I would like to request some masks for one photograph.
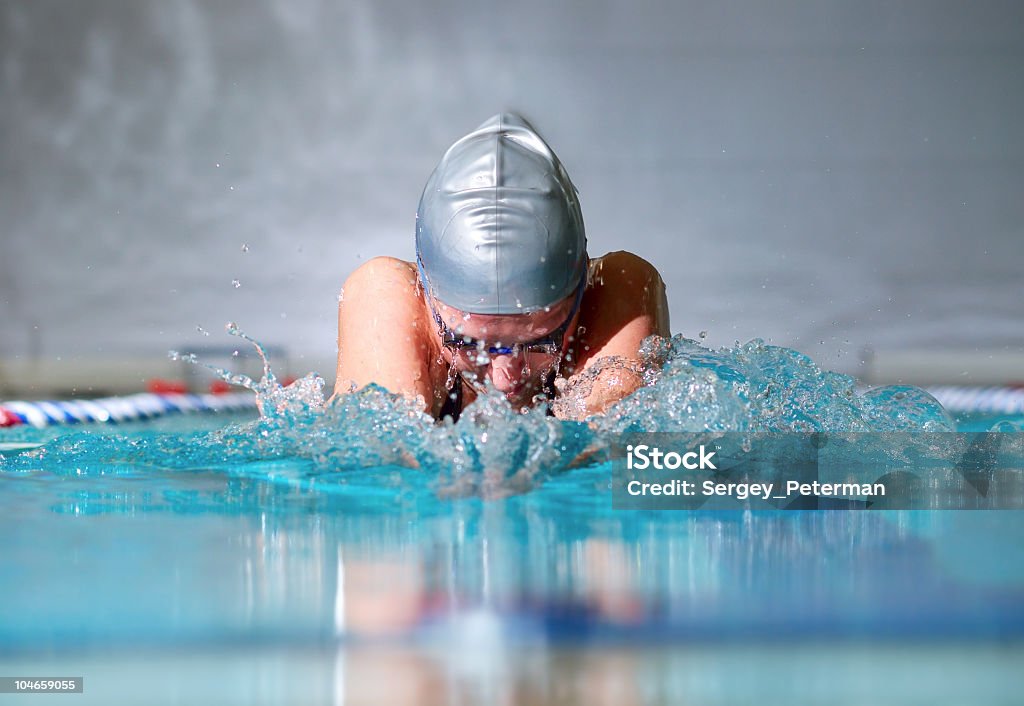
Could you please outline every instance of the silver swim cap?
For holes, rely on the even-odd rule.
[[[519,314],[543,309],[574,293],[585,277],[587,260],[584,224],[575,188],[553,151],[528,123],[518,115],[505,112],[490,119],[450,147],[426,184],[417,212],[416,249],[419,266],[430,292],[441,302],[462,311],[485,314]]]

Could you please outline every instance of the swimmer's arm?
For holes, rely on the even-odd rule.
[[[632,393],[643,384],[639,363],[639,350],[641,342],[650,335],[668,336],[670,331],[668,306],[664,282],[657,271],[650,263],[635,255],[622,251],[608,254],[595,264],[591,294],[588,298],[580,319],[587,329],[581,337],[577,367],[563,388],[567,397],[583,378],[592,368],[597,371],[588,395],[570,405],[555,405],[555,415],[579,419],[602,413],[611,405]]]
[[[419,396],[427,413],[432,399],[426,338],[416,283],[415,269],[408,263],[393,258],[377,257],[361,265],[345,282],[339,304],[338,359],[334,396],[375,383],[393,392],[413,398]]]

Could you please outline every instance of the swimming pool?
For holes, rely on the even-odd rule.
[[[504,474],[498,494],[438,480],[439,474],[386,456],[420,427],[402,427],[403,407],[369,404],[373,391],[313,424],[293,414],[284,425],[234,418],[179,417],[112,428],[4,431],[0,440],[45,446],[5,454],[0,470],[0,588],[0,675],[85,676],[85,694],[34,697],[102,703],[787,703],[1019,703],[1024,629],[1024,513],[1017,511],[626,512],[611,508],[609,463],[597,462],[533,476],[526,486]],[[487,427],[472,427],[479,457],[489,453],[479,434],[501,439],[494,455],[515,456],[518,427],[491,419]],[[585,428],[528,417],[521,427],[545,434],[543,447],[569,447]],[[721,358],[711,359],[718,380],[735,385]],[[371,428],[384,446],[360,448]]]

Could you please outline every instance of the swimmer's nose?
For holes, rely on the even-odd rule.
[[[489,374],[494,387],[502,392],[511,392],[521,385],[526,364],[524,355],[507,354],[493,356],[490,363]]]

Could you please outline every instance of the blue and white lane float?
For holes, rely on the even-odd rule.
[[[925,389],[931,394],[950,412],[966,412],[1004,414],[1011,415],[1024,414],[1024,386],[1002,386],[980,387],[956,386],[932,386]]]
[[[84,423],[114,423],[149,419],[175,413],[208,413],[248,411],[256,408],[255,394],[248,392],[218,394],[146,393],[88,400],[27,402],[23,401],[0,402],[0,428],[26,424],[38,427]],[[991,387],[933,386],[926,388],[950,412],[968,412],[1006,414],[1024,414],[1024,387]]]
[[[256,408],[256,396],[249,392],[220,394],[147,393],[87,400],[57,401],[14,401],[0,402],[0,427],[5,427],[26,424],[40,428],[47,426],[86,423],[114,423],[143,420],[178,413],[209,413],[250,411]]]

